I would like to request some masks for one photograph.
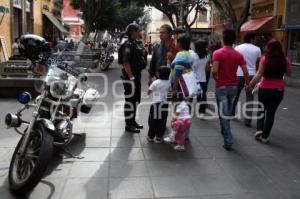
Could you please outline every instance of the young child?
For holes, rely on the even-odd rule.
[[[175,97],[174,102],[176,102],[175,109],[175,114],[172,120],[171,127],[172,127],[172,131],[168,136],[163,139],[167,143],[175,143],[176,141],[177,145],[174,148],[175,150],[180,151],[185,151],[185,133],[190,127],[192,122],[189,108],[188,104],[184,98],[182,93],[177,93],[177,97]]]
[[[167,99],[168,91],[170,90],[171,86],[169,79],[170,69],[166,67],[161,67],[158,69],[157,76],[160,78],[156,80],[150,85],[148,92],[149,96],[152,92],[153,94],[153,102],[150,108],[150,111],[148,119],[149,130],[147,139],[149,142],[162,143],[163,140],[162,140],[164,133],[166,129],[166,125],[168,114],[168,104]]]

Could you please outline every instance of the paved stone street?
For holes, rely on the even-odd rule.
[[[104,111],[104,107],[100,104],[94,108],[91,114],[87,116],[83,115],[75,123],[75,132],[83,133],[83,137],[76,137],[67,149],[74,154],[84,157],[84,159],[61,158],[59,155],[55,155],[44,178],[33,191],[29,197],[33,199],[129,199],[165,198],[224,199],[300,199],[300,136],[299,132],[300,124],[299,114],[300,106],[300,94],[299,90],[288,88],[283,101],[280,106],[270,140],[270,144],[266,145],[256,142],[253,137],[255,126],[248,128],[238,121],[232,121],[232,127],[235,138],[234,151],[228,152],[222,148],[222,140],[219,130],[219,123],[217,119],[211,120],[204,120],[194,119],[191,130],[191,141],[187,146],[187,152],[176,152],[167,144],[150,144],[146,142],[147,129],[147,122],[149,105],[145,105],[140,108],[138,121],[146,126],[140,135],[134,135],[124,132],[124,122],[122,115],[122,99],[112,95],[112,82],[119,79],[120,73],[120,66],[115,66],[106,72],[110,83],[108,95],[100,101],[108,106],[108,110]],[[9,162],[19,137],[13,130],[7,130],[3,121],[6,113],[17,109],[16,99],[0,99],[1,112],[0,153],[0,199],[16,198],[9,193],[7,179]],[[94,78],[97,83],[91,83],[91,86],[97,86],[104,92],[103,81],[98,78]],[[115,89],[117,93],[122,94],[122,85],[118,84]],[[146,92],[146,81],[144,81],[144,89]]]

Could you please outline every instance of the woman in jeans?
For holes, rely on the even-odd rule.
[[[283,78],[285,74],[290,75],[291,73],[290,62],[285,56],[280,42],[275,39],[271,39],[268,43],[266,47],[265,54],[261,58],[258,71],[250,83],[250,88],[252,88],[260,81],[258,93],[258,100],[263,106],[262,111],[258,112],[257,131],[255,134],[255,139],[267,144],[274,121],[275,114],[277,109],[283,98],[284,94],[284,82]]]

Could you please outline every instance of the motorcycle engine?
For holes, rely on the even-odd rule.
[[[69,123],[65,120],[61,120],[63,121],[58,122],[57,126],[56,124],[56,129],[59,134],[64,137],[68,135],[69,133],[68,129],[69,130],[68,126],[69,128]]]

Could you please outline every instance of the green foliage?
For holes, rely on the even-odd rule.
[[[101,5],[97,11],[95,18],[88,19],[89,12],[93,12],[93,10],[84,8],[88,4],[83,0],[71,0],[71,4],[74,8],[79,9],[83,12],[83,18],[85,21],[85,25],[90,24],[90,31],[99,30],[109,30],[113,31],[116,29],[122,30],[130,23],[134,21],[138,21],[139,18],[143,16],[143,5],[140,4],[138,0],[98,0]],[[93,1],[97,1],[97,0],[93,0]],[[91,3],[93,2],[89,2],[89,4]]]
[[[144,12],[142,11],[144,10],[142,6],[141,8],[136,2],[131,2],[131,3],[124,6],[121,4],[117,10],[116,23],[116,27],[114,28],[123,29],[130,23],[134,22],[134,21],[138,22],[139,18],[143,16]]]

